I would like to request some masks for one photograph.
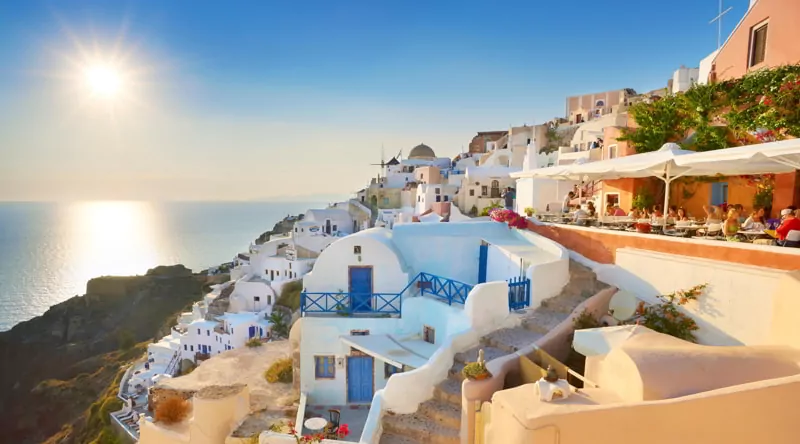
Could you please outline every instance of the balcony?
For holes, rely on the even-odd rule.
[[[378,293],[366,294],[331,292],[327,293],[316,293],[302,292],[301,297],[301,314],[334,314],[344,316],[362,316],[387,317],[401,314],[402,302],[402,293]]]
[[[585,159],[584,162],[590,162],[597,161],[602,159],[602,149],[597,148],[586,150],[581,150],[577,148],[569,147],[560,147],[559,149],[557,165],[565,165],[574,163],[580,159]]]

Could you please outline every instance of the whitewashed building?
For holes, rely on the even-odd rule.
[[[539,248],[536,244],[538,236],[507,229],[505,224],[490,222],[469,222],[444,224],[396,224],[393,229],[375,228],[348,236],[328,247],[319,257],[313,271],[305,277],[302,301],[303,316],[293,329],[292,336],[300,335],[300,355],[301,391],[308,395],[309,403],[328,405],[370,403],[375,392],[384,388],[393,374],[408,372],[415,381],[411,393],[439,382],[429,375],[422,383],[413,374],[427,374],[430,360],[441,347],[452,347],[452,338],[467,331],[474,332],[495,328],[509,316],[509,278],[529,279],[547,273],[553,288],[539,288],[530,293],[531,303],[553,295],[567,279],[567,260],[560,250]],[[470,310],[471,299],[485,316],[479,321]]]

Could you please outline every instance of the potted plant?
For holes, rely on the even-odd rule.
[[[532,217],[534,213],[534,209],[531,207],[526,207],[524,210],[525,214],[529,217]]]
[[[492,376],[490,372],[486,368],[484,362],[471,362],[466,364],[462,370],[462,374],[467,378],[471,380],[481,380],[486,379]]]

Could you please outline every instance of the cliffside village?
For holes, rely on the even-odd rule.
[[[119,392],[126,406],[111,417],[125,439],[145,443],[293,443],[303,439],[319,442],[402,443],[644,442],[657,443],[797,442],[792,412],[800,406],[792,391],[800,389],[800,328],[794,315],[800,307],[800,212],[800,142],[788,132],[770,139],[759,128],[740,146],[702,152],[686,149],[702,134],[689,130],[655,150],[644,150],[626,135],[641,126],[631,109],[682,95],[703,85],[718,84],[800,61],[794,24],[800,20],[800,3],[777,0],[750,1],[750,9],[723,45],[691,68],[679,67],[662,89],[640,93],[630,88],[566,97],[564,115],[544,123],[476,133],[465,152],[448,158],[423,142],[382,163],[375,177],[351,199],[308,211],[294,221],[290,232],[251,246],[230,263],[230,281],[219,285],[179,318],[171,333],[148,347],[147,359],[127,371]],[[292,362],[291,413],[271,411],[260,388],[213,378],[212,364],[232,356],[245,373],[248,354],[265,353],[281,345]],[[150,392],[178,387],[179,373],[193,366],[196,380],[218,388],[213,393],[199,386],[189,397],[193,413],[173,423],[159,422]],[[300,306],[286,338],[274,328],[290,316],[275,308],[285,286],[301,284]],[[769,188],[770,200],[760,197]]]

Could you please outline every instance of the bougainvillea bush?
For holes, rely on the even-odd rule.
[[[505,209],[496,209],[491,211],[489,215],[492,220],[500,222],[504,222],[508,224],[509,228],[517,228],[522,229],[527,228],[527,221],[525,217],[511,210]]]

